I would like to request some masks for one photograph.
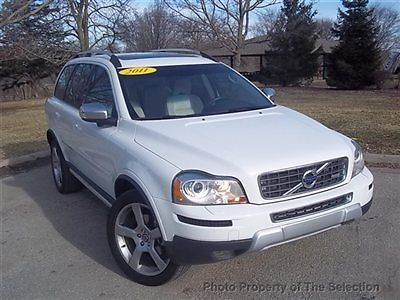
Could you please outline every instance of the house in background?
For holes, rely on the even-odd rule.
[[[391,73],[392,74],[399,74],[400,72],[400,50],[393,50],[388,53],[384,59],[383,68],[386,71]]]
[[[259,73],[262,69],[267,67],[266,58],[271,50],[268,37],[268,35],[256,37],[246,40],[245,46],[241,55],[241,65],[236,69],[243,74],[250,75]],[[337,45],[339,41],[331,40],[318,39],[314,51],[319,52],[319,59],[318,57],[319,64],[318,71],[314,77],[326,79],[326,56],[331,52],[333,47]],[[233,67],[233,62],[234,54],[230,51],[223,47],[204,50],[205,53],[214,57],[218,60],[232,67]]]
[[[244,75],[251,75],[260,73],[260,70],[268,67],[266,63],[266,58],[271,52],[268,36],[265,35],[256,37],[246,40],[245,46],[242,52],[241,59],[241,65],[236,69]],[[315,74],[315,78],[326,79],[327,75],[326,68],[326,58],[332,51],[332,49],[340,42],[337,40],[318,39],[314,50],[312,51],[319,53],[318,61],[319,65],[317,73]],[[382,69],[392,74],[400,74],[400,50],[393,50],[384,55],[383,58]],[[230,51],[223,47],[204,50],[205,53],[214,57],[218,60],[232,67],[233,67],[233,62],[234,54]]]

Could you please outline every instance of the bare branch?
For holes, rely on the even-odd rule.
[[[3,15],[2,18],[3,19],[0,23],[0,28],[4,27],[4,26],[20,22],[25,19],[29,18],[31,16],[36,14],[49,5],[52,1],[53,0],[48,0],[44,2],[43,3],[32,10],[28,10],[29,6],[33,4],[35,2],[32,0],[26,0],[22,5],[9,15],[4,17]]]
[[[374,16],[376,20],[380,27],[378,31],[378,36],[377,40],[379,47],[383,50],[389,50],[392,48],[400,48],[400,12],[391,8],[387,7],[380,6],[376,4],[372,6],[374,10]]]
[[[202,27],[208,28],[210,32],[217,38],[221,46],[226,48],[235,54],[235,65],[240,65],[240,56],[247,36],[249,31],[250,19],[250,13],[261,8],[264,8],[278,3],[278,0],[200,0],[196,1],[184,0],[163,0],[169,8],[181,17],[198,24]]]

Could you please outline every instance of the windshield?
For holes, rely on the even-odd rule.
[[[128,68],[119,70],[119,76],[122,88],[131,118],[146,120],[178,118],[196,116],[202,116],[267,108],[274,106],[262,93],[241,76],[222,64],[206,64],[202,65],[186,65],[140,68]]]

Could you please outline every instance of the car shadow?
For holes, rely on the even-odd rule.
[[[60,236],[86,255],[109,270],[120,275],[124,276],[122,272],[118,267],[111,254],[107,241],[106,228],[108,208],[88,190],[84,188],[80,191],[75,193],[65,195],[58,193],[55,187],[51,173],[50,164],[42,161],[39,166],[33,168],[27,171],[17,170],[18,175],[8,177],[3,180],[2,184],[15,187],[24,191],[40,208],[43,214]]]

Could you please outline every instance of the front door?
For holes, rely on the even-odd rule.
[[[110,138],[118,127],[109,125],[99,126],[96,123],[84,121],[79,117],[79,108],[83,103],[98,102],[104,104],[107,108],[109,117],[117,119],[117,113],[114,100],[113,91],[108,71],[105,67],[93,64],[78,64],[67,91],[68,97],[73,98],[73,102],[76,109],[71,117],[71,130],[67,136],[65,142],[70,149],[70,155],[69,159],[74,169],[78,171],[90,183],[94,183],[103,190],[112,195],[112,187],[111,178],[113,178],[115,172],[114,157],[116,150]]]

